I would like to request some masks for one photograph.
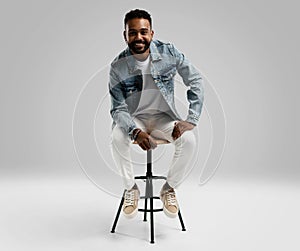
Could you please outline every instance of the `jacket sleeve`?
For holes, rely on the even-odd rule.
[[[110,113],[115,124],[116,124],[126,133],[127,133],[131,138],[133,130],[137,127],[133,119],[128,110],[128,107],[125,101],[124,92],[123,94],[121,83],[113,67],[111,66],[109,74],[109,91],[111,99],[111,106]]]
[[[198,70],[185,58],[184,54],[177,50],[173,44],[171,44],[171,48],[176,60],[176,67],[179,74],[182,78],[185,85],[189,88],[187,92],[187,99],[189,103],[188,115],[186,121],[187,121],[195,125],[197,125],[199,121],[203,105],[204,100],[204,96],[203,79]]]

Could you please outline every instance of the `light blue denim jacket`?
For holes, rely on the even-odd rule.
[[[150,70],[153,79],[165,100],[169,106],[171,112],[170,116],[177,120],[182,120],[175,107],[174,96],[174,77],[177,71],[188,88],[187,92],[187,99],[189,103],[188,117],[185,120],[197,126],[199,120],[204,100],[204,93],[201,75],[195,67],[186,59],[184,55],[175,48],[173,44],[169,43],[164,43],[158,40],[152,40],[150,44],[150,59],[151,63]],[[116,57],[111,64],[109,76],[109,91],[111,98],[111,108],[110,112],[113,119],[113,127],[117,124],[124,132],[131,136],[133,131],[136,127],[132,116],[139,103],[140,95],[137,94],[142,91],[143,79],[141,71],[137,68],[134,58],[128,47]]]

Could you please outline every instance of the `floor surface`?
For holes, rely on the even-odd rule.
[[[204,186],[199,186],[194,182],[185,182],[177,192],[187,232],[181,232],[178,218],[174,219],[168,218],[161,212],[155,214],[155,244],[149,244],[149,222],[142,222],[142,212],[134,219],[128,220],[121,216],[115,234],[110,233],[111,226],[119,203],[119,199],[106,194],[93,185],[85,176],[81,178],[71,179],[64,178],[60,179],[25,179],[1,180],[0,187],[1,191],[0,198],[1,203],[0,214],[0,250],[11,251],[24,250],[53,250],[57,251],[72,250],[124,250],[149,250],[155,248],[155,250],[178,250],[186,248],[190,250],[208,250],[215,251],[226,250],[231,251],[300,250],[299,234],[300,230],[300,201],[299,196],[300,186],[288,184],[241,182],[213,180]]]

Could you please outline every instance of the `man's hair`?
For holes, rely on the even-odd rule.
[[[132,10],[127,13],[126,14],[124,20],[124,27],[126,27],[127,22],[132,19],[136,18],[140,18],[147,19],[149,21],[151,29],[152,27],[152,21],[151,16],[147,11],[138,9],[134,9],[136,10]]]

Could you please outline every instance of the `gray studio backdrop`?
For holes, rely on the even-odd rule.
[[[105,171],[111,160],[109,156],[109,136],[110,132],[109,101],[107,94],[107,76],[108,64],[126,46],[122,36],[124,15],[129,9],[144,8],[152,14],[155,38],[173,42],[205,76],[207,94],[205,102],[210,105],[205,108],[198,129],[199,139],[198,160],[193,176],[197,182],[206,159],[213,134],[219,137],[215,143],[216,158],[220,157],[224,133],[222,129],[226,123],[226,147],[215,177],[230,180],[262,180],[291,182],[300,180],[299,163],[296,153],[299,148],[299,100],[299,38],[298,25],[300,20],[297,11],[299,7],[297,1],[152,1],[46,1],[1,1],[0,15],[1,37],[0,44],[1,82],[0,169],[2,178],[15,177],[83,175],[74,151],[72,128],[75,122],[75,141],[78,145],[79,156],[89,175],[97,180],[99,174],[109,175],[106,180],[114,176],[114,170]],[[225,116],[214,119],[214,133],[208,119],[221,111],[217,100],[221,101]],[[177,98],[183,102],[177,106],[184,105],[184,90],[179,89]],[[85,111],[93,119],[87,125],[83,115]],[[85,142],[84,133],[88,136]]]

